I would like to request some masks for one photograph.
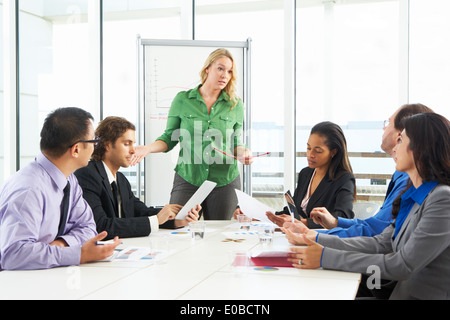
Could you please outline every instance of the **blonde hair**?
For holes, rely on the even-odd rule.
[[[228,94],[232,103],[231,110],[235,107],[238,102],[238,98],[236,94],[236,82],[237,80],[236,75],[237,73],[235,65],[233,56],[231,54],[228,50],[223,48],[219,48],[212,52],[208,57],[200,73],[201,81],[202,85],[204,84],[208,76],[208,74],[206,71],[214,62],[220,58],[225,57],[229,58],[232,62],[232,75],[230,80],[227,85],[223,90]]]

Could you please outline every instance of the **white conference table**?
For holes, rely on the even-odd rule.
[[[304,300],[319,299],[323,300],[332,299],[347,300],[354,299],[360,282],[361,274],[318,269],[314,270],[301,270],[293,268],[276,268],[265,270],[249,266],[238,272],[230,266],[229,252],[237,249],[251,251],[260,247],[257,236],[236,236],[244,241],[226,241],[232,232],[239,232],[236,221],[207,221],[204,239],[191,240],[190,235],[179,232],[184,230],[162,230],[147,237],[133,238],[125,238],[118,248],[139,247],[149,247],[150,240],[159,237],[166,237],[169,241],[170,254],[160,262],[152,260],[96,262],[68,267],[62,267],[45,270],[19,271],[0,271],[0,300],[21,299],[115,300],[139,299],[156,300],[283,300],[289,299]],[[274,246],[289,246],[282,233],[275,233]]]

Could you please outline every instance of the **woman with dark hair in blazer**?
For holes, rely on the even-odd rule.
[[[312,212],[317,211],[328,212],[336,217],[341,217],[351,219],[354,217],[353,208],[353,203],[356,193],[355,180],[348,157],[346,140],[342,130],[338,125],[327,121],[316,124],[312,129],[307,144],[307,155],[308,167],[301,170],[299,174],[297,187],[294,193],[293,199],[300,215],[307,218],[294,217],[302,222],[309,228],[322,228],[322,225],[316,224],[310,216]],[[282,212],[271,213],[267,213],[270,220],[279,225],[282,226],[286,219],[290,219],[289,209],[285,206]]]
[[[396,170],[406,172],[410,179],[409,188],[396,199],[393,208],[394,223],[386,228],[380,235],[369,237],[340,238],[332,235],[318,234],[314,240],[306,235],[296,235],[291,231],[305,233],[309,230],[299,224],[286,224],[285,232],[290,242],[296,244],[308,244],[306,248],[293,247],[289,257],[295,268],[322,268],[362,273],[367,276],[367,281],[362,281],[361,285],[373,290],[383,288],[383,286],[376,287],[376,277],[393,281],[395,285],[388,295],[390,299],[450,299],[450,211],[450,122],[443,116],[432,113],[422,113],[405,119],[405,128],[395,149],[396,155]]]

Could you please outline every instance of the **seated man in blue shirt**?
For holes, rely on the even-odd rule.
[[[306,232],[313,237],[319,232],[334,235],[341,237],[372,236],[379,234],[389,225],[392,223],[392,204],[396,197],[403,191],[407,184],[408,178],[408,174],[396,171],[393,175],[387,191],[383,205],[374,216],[364,220],[356,219],[336,218],[330,214],[322,212],[320,208],[316,208],[311,211],[311,215],[317,223],[321,224],[326,230],[311,230],[299,224],[304,234]],[[399,108],[384,124],[381,148],[395,159],[395,155],[393,151],[399,137],[404,128],[403,125],[403,119],[419,113],[433,112],[431,109],[421,104],[406,104]],[[276,217],[272,214],[268,212],[268,217],[275,223],[281,226],[285,221],[290,221],[291,217]]]
[[[41,130],[40,151],[36,159],[10,177],[0,189],[0,270],[44,269],[61,266],[77,265],[85,262],[104,259],[112,255],[116,246],[121,242],[117,237],[111,245],[99,246],[94,243],[105,238],[106,232],[97,233],[91,209],[82,196],[82,191],[73,172],[77,169],[86,165],[94,149],[95,140],[92,122],[93,118],[88,112],[77,108],[60,108],[48,115]]]

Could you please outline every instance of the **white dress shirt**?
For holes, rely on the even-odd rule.
[[[151,229],[151,232],[157,232],[159,229],[159,224],[158,219],[156,215],[152,215],[154,216],[149,216],[150,225]],[[106,164],[102,161],[103,165],[104,165],[105,169],[109,182],[110,185],[115,181],[117,185],[118,185],[114,175],[113,175],[111,171]],[[121,201],[120,191],[119,194],[118,198],[119,204],[119,217],[122,218]]]
[[[301,207],[304,212],[306,213],[306,209],[310,199],[311,195],[310,196],[311,185],[316,172],[316,170],[315,169],[309,183],[308,188],[303,199],[301,203]]]

